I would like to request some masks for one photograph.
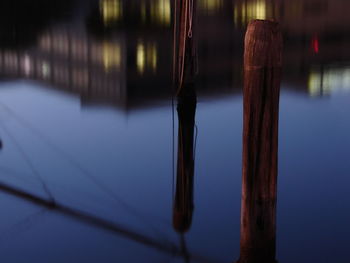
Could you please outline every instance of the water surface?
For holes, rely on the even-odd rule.
[[[344,0],[246,1],[198,0],[196,36],[198,52],[198,73],[195,84],[198,96],[195,117],[193,148],[194,162],[192,220],[187,232],[180,234],[173,223],[178,145],[178,117],[172,82],[174,4],[169,0],[129,1],[116,0],[86,1],[61,1],[49,6],[40,1],[18,0],[14,2],[3,1],[1,10],[3,23],[0,28],[0,136],[2,143],[0,154],[0,182],[4,185],[72,209],[80,216],[64,213],[7,190],[0,192],[3,211],[0,221],[0,248],[3,262],[232,262],[239,258],[242,157],[242,88],[243,38],[248,20],[273,18],[280,21],[284,37],[284,57],[280,104],[278,196],[277,211],[277,248],[276,259],[280,262],[350,262],[346,247],[350,242],[350,199],[348,195],[349,180],[350,132],[350,67],[348,2]],[[91,217],[102,219],[96,223]]]

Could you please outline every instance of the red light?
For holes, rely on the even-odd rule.
[[[316,55],[319,51],[319,41],[317,36],[315,36],[312,38],[311,45],[312,43],[312,48],[315,54],[316,52]]]

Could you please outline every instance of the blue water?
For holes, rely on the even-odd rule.
[[[94,225],[79,218],[62,213],[59,209],[45,207],[8,191],[0,191],[2,212],[0,219],[0,252],[4,262],[235,262],[239,257],[242,160],[242,56],[244,25],[237,26],[222,6],[215,12],[199,11],[198,19],[204,23],[208,19],[223,27],[218,32],[225,38],[213,38],[213,28],[199,30],[199,73],[196,85],[198,94],[196,111],[194,152],[195,158],[193,214],[190,230],[181,236],[172,226],[177,154],[178,118],[171,83],[172,49],[171,26],[161,29],[151,24],[146,27],[123,24],[117,26],[100,39],[85,29],[83,18],[91,13],[96,3],[91,0],[91,11],[86,3],[77,1],[75,6],[83,8],[71,12],[74,19],[64,17],[55,24],[47,23],[53,39],[80,33],[78,45],[89,43],[97,50],[95,55],[86,55],[89,61],[99,57],[85,72],[86,61],[65,57],[64,51],[47,53],[40,40],[47,30],[37,32],[38,41],[24,47],[1,47],[0,118],[0,138],[2,142],[0,153],[0,183],[45,200],[52,200],[81,214],[99,218],[116,226],[123,231],[108,230],[102,222]],[[285,19],[285,30],[284,71],[281,88],[279,123],[278,190],[276,238],[278,262],[328,262],[347,263],[350,259],[347,250],[350,239],[349,161],[350,151],[350,92],[349,51],[339,47],[348,46],[348,36],[339,25],[345,18],[341,16],[334,18],[332,1],[314,1],[327,3],[330,15],[324,19],[314,18],[318,34],[304,26],[295,34]],[[133,53],[139,42],[138,35],[147,43],[157,43],[157,68],[153,72],[152,52],[145,55],[145,71],[141,74]],[[118,48],[106,57],[102,54],[106,45],[121,46],[122,63],[118,66]],[[319,36],[318,54],[313,48],[315,35]],[[329,24],[329,29],[322,31],[319,21]],[[260,1],[251,1],[258,9]],[[71,77],[64,77],[65,68]],[[149,245],[144,239],[155,241]],[[340,48],[333,50],[334,43]]]

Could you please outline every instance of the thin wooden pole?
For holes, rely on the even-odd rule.
[[[279,102],[282,57],[282,36],[278,23],[264,20],[253,20],[248,26],[245,38],[244,65],[244,99],[243,150],[242,190],[241,211],[241,230],[239,263],[276,263],[275,257],[276,245],[276,209],[277,185],[278,126]]]

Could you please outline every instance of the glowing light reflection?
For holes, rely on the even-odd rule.
[[[43,62],[42,65],[42,76],[45,78],[49,78],[50,76],[51,71],[49,63],[45,62]]]
[[[214,13],[215,12],[221,8],[223,4],[223,0],[200,0],[198,3],[199,8],[203,10],[205,10],[210,13]]]
[[[100,5],[101,12],[103,17],[104,24],[107,26],[118,21],[122,18],[123,14],[122,4],[121,0],[101,0]]]
[[[313,51],[313,52],[317,54],[318,52],[319,54],[319,41],[317,36],[314,36],[312,39],[311,43]]]
[[[308,85],[308,91],[310,96],[314,97],[316,96],[329,95],[336,92],[346,91],[349,92],[350,90],[350,67],[345,67],[347,68],[342,68],[338,69],[334,68],[324,70],[316,71],[311,71],[309,76]]]
[[[119,44],[115,43],[112,44],[108,42],[105,42],[103,45],[103,61],[104,67],[107,72],[111,69],[114,68],[119,69],[121,64],[121,48]]]
[[[250,20],[257,19],[267,19],[269,16],[268,7],[266,3],[266,0],[254,0],[256,1],[251,1],[239,3],[235,4],[233,12],[234,12],[234,22],[236,26],[240,23],[244,25],[248,24]]]
[[[170,0],[156,0],[151,2],[151,11],[150,9],[151,15],[151,19],[159,24],[167,26],[170,25],[171,19],[171,5]]]
[[[140,41],[137,46],[136,51],[136,61],[137,69],[138,73],[142,75],[145,71],[146,69],[150,69],[154,72],[156,72],[157,68],[157,60],[158,58],[156,44],[154,43],[149,43],[146,45],[142,42]]]
[[[138,72],[141,74],[143,74],[145,67],[145,48],[142,42],[137,45],[137,56],[136,61]]]
[[[23,63],[24,73],[27,77],[28,76],[30,75],[32,70],[31,61],[30,57],[27,54],[26,56],[25,54]]]

